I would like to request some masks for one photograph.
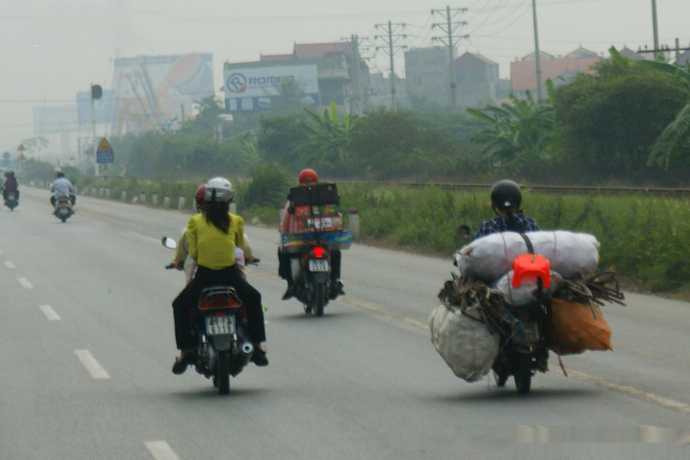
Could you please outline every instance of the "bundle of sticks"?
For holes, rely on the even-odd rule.
[[[596,274],[571,280],[563,280],[554,296],[579,303],[590,304],[590,303],[603,306],[607,303],[612,303],[625,306],[625,296],[616,277],[615,273],[611,272],[601,272]]]

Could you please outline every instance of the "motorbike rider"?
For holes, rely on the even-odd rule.
[[[483,237],[491,234],[509,231],[521,233],[539,231],[539,227],[534,219],[524,214],[521,207],[522,201],[522,195],[520,187],[517,183],[511,180],[502,180],[493,184],[491,191],[491,202],[492,208],[497,216],[493,219],[482,222],[478,231],[475,236],[475,239]]]
[[[278,249],[279,267],[279,276],[287,281],[287,288],[281,300],[287,300],[295,296],[295,284],[292,276],[291,263],[291,255],[280,248]],[[344,295],[344,286],[340,279],[341,271],[341,251],[338,249],[331,249],[331,264],[332,268],[331,275],[331,290],[330,297],[333,299],[339,295]],[[317,184],[319,180],[318,173],[313,169],[307,168],[300,171],[298,175],[298,181],[300,186],[307,186]],[[290,201],[287,201],[282,212],[281,222],[279,228],[280,233],[286,233],[290,227],[290,222],[295,216],[288,211],[292,204]]]
[[[186,238],[190,254],[198,266],[195,276],[173,302],[176,343],[181,353],[173,365],[173,373],[181,375],[195,359],[195,339],[191,332],[190,311],[196,304],[203,288],[214,285],[229,285],[234,287],[247,308],[250,338],[255,346],[252,361],[258,366],[267,366],[268,360],[262,343],[266,341],[265,327],[260,293],[245,280],[236,262],[235,253],[236,246],[244,246],[244,220],[238,215],[229,213],[229,205],[233,198],[232,184],[226,178],[217,177],[208,181],[204,193],[203,211],[192,216],[187,224]]]
[[[189,245],[187,239],[187,228],[185,228],[179,239],[174,258],[171,265],[179,269],[184,269],[188,284],[193,277],[194,265],[194,261],[189,256]],[[248,239],[246,233],[242,242],[236,240],[236,247],[235,252],[237,261],[242,266],[253,261],[259,261],[255,259]],[[195,200],[197,213],[202,213],[204,206],[204,197],[206,190],[206,184],[202,184],[197,189],[195,193]]]
[[[50,201],[53,207],[55,207],[57,198],[65,196],[68,196],[72,205],[76,205],[76,192],[72,183],[67,179],[62,171],[58,170],[56,173],[56,179],[50,186],[51,196]]]
[[[9,170],[9,171],[5,172],[5,180],[2,188],[3,190],[3,197],[6,201],[8,196],[11,193],[15,195],[17,202],[19,199],[19,195],[18,184],[17,180],[13,171]]]

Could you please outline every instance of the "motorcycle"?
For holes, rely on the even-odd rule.
[[[228,394],[230,390],[230,376],[236,377],[250,361],[255,348],[249,339],[247,314],[246,309],[234,288],[227,286],[213,286],[202,290],[196,309],[192,312],[194,329],[197,340],[195,367],[198,373],[212,380],[220,395]],[[170,238],[163,237],[162,244],[169,249],[176,249],[177,245],[176,241]],[[180,269],[176,265],[170,264],[165,269]]]
[[[548,350],[544,330],[550,307],[547,300],[540,301],[533,304],[519,307],[506,306],[506,312],[509,319],[511,333],[501,336],[500,352],[493,365],[493,370],[497,386],[504,387],[512,375],[518,393],[525,394],[530,393],[532,377],[538,372],[548,372]]]
[[[4,202],[5,206],[9,208],[12,212],[19,204],[17,194],[13,192],[9,192],[5,195]]]
[[[54,215],[64,223],[74,214],[71,198],[67,196],[58,196],[55,201]]]
[[[331,284],[331,255],[326,246],[320,245],[314,245],[291,260],[291,267],[295,284],[295,296],[299,301],[303,303],[305,312],[308,315],[313,314],[319,317],[323,316],[325,308],[330,300]]]

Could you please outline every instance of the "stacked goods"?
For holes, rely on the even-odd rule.
[[[328,246],[334,249],[348,249],[352,242],[352,234],[348,231],[344,230],[342,214],[338,211],[339,197],[335,184],[325,183],[291,188],[288,198],[290,204],[286,211],[291,215],[289,219],[280,218],[287,223],[281,230],[281,246],[289,252],[298,252],[306,247],[318,244]]]
[[[549,306],[544,332],[549,349],[559,354],[573,354],[591,350],[611,350],[611,330],[599,307],[606,302],[623,303],[624,297],[612,273],[597,273],[599,257],[599,244],[594,236],[564,231],[549,232],[532,232],[525,235],[509,232],[495,234],[476,240],[456,253],[455,262],[461,274],[446,282],[439,296],[443,304],[435,308],[430,318],[432,341],[436,349],[456,375],[468,381],[475,381],[488,373],[499,350],[493,345],[500,342],[500,337],[510,337],[519,327],[519,320],[508,311],[539,302]],[[542,276],[523,276],[516,261],[522,260],[527,252],[533,252],[532,261],[544,261]]]

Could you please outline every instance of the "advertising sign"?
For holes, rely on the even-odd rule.
[[[282,92],[286,85],[293,85],[302,95],[302,102],[306,105],[315,105],[319,103],[318,70],[316,64],[251,66],[244,64],[226,64],[224,71],[224,87],[227,110],[231,112],[245,112],[266,111],[271,109],[277,100],[284,96]]]
[[[213,63],[211,54],[184,54],[186,55],[146,56],[115,59],[113,81],[113,134],[132,131],[137,132],[170,128],[180,124],[187,115],[192,113],[195,106],[204,99],[214,96]]]

